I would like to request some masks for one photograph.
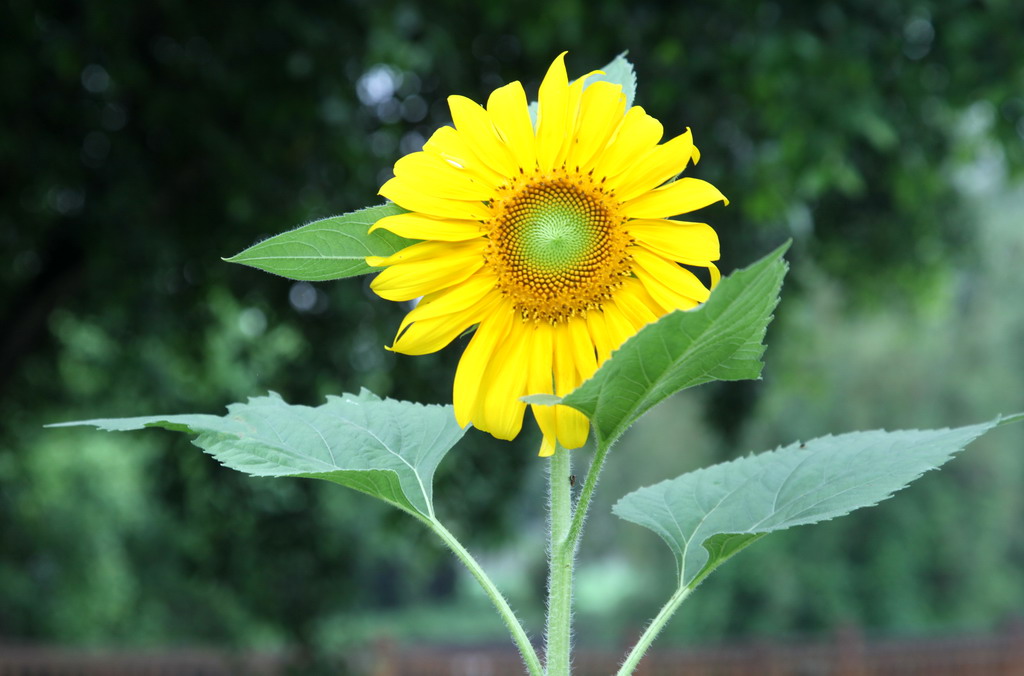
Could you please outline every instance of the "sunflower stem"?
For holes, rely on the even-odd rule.
[[[558,445],[550,461],[549,476],[549,561],[548,612],[546,634],[546,676],[569,676],[571,667],[572,584],[576,541],[569,536],[572,521],[571,482],[571,452]]]
[[[649,647],[679,606],[689,595],[692,591],[692,587],[681,585],[661,609],[645,630],[625,659],[616,676],[631,676]]]
[[[435,517],[421,518],[445,543],[477,580],[496,608],[509,629],[513,639],[517,646],[530,676],[543,676],[544,672],[535,649],[518,619],[505,598],[479,564],[463,545]]]

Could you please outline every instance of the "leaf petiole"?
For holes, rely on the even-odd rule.
[[[450,549],[476,579],[492,602],[508,628],[519,650],[530,676],[544,676],[544,672],[535,649],[517,617],[507,601],[479,564],[451,532],[440,523],[436,517],[418,516]]]
[[[685,586],[681,585],[670,598],[651,622],[626,657],[616,676],[631,676],[642,658],[664,626],[678,608],[693,590],[693,586]]]

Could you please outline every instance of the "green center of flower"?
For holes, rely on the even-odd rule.
[[[521,257],[523,263],[541,274],[554,275],[574,269],[599,247],[600,227],[595,227],[595,221],[600,221],[600,215],[592,213],[595,209],[586,209],[587,205],[575,201],[567,204],[558,202],[525,206],[513,245]]]
[[[628,240],[621,227],[623,220],[618,214],[617,203],[587,176],[571,175],[563,171],[555,174],[524,177],[521,182],[513,182],[501,196],[492,202],[494,213],[491,226],[488,260],[497,273],[499,288],[509,296],[525,319],[560,321],[599,305],[619,284],[628,264],[625,248]]]

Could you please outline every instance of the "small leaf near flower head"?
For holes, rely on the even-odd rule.
[[[723,279],[703,305],[693,310],[676,311],[645,327],[627,341],[582,385],[562,398],[561,404],[573,407],[589,417],[603,442],[612,442],[646,411],[680,390],[716,380],[759,379],[762,367],[763,339],[778,299],[787,264],[781,257],[788,247],[788,242],[756,263]]]
[[[325,281],[367,274],[376,271],[365,262],[366,256],[389,256],[414,242],[384,230],[369,231],[372,225],[382,218],[405,213],[404,209],[389,203],[366,208],[342,215],[319,220],[262,241],[225,260],[253,267],[291,279],[303,281]]]

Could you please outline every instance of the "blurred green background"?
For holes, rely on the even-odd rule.
[[[309,286],[219,261],[265,236],[372,203],[393,162],[449,120],[444,97],[455,92],[482,102],[494,87],[520,78],[532,94],[552,57],[567,48],[570,74],[581,75],[628,49],[639,78],[638,101],[674,135],[690,126],[704,158],[693,174],[718,185],[733,203],[703,212],[722,236],[724,272],[746,264],[792,237],[791,272],[771,331],[764,381],[699,388],[673,398],[628,434],[611,456],[584,542],[578,581],[578,640],[583,645],[619,645],[635,635],[670,590],[673,562],[656,536],[611,517],[609,504],[637,486],[782,442],[860,428],[956,426],[1024,409],[1024,195],[1019,180],[1024,158],[1024,3],[1006,1],[679,3],[555,0],[472,5],[460,2],[61,3],[8,0],[0,11],[0,323],[0,642],[104,647],[204,646],[337,652],[375,639],[503,642],[505,629],[469,580],[419,525],[365,497],[325,483],[250,479],[221,468],[177,435],[157,432],[116,435],[40,428],[46,422],[108,416],[221,411],[227,403],[273,389],[294,403],[317,404],[325,394],[367,387],[384,396],[447,403],[459,347],[419,358],[384,351],[405,309],[369,294],[367,278]],[[768,537],[707,581],[666,631],[665,645],[762,636],[816,635],[850,623],[882,635],[987,631],[1024,609],[1024,430],[1002,429],[889,503],[834,523]],[[473,431],[439,470],[436,503],[451,527],[490,566],[535,634],[541,628],[544,581],[544,463],[536,459],[537,434],[531,430],[509,445]]]

